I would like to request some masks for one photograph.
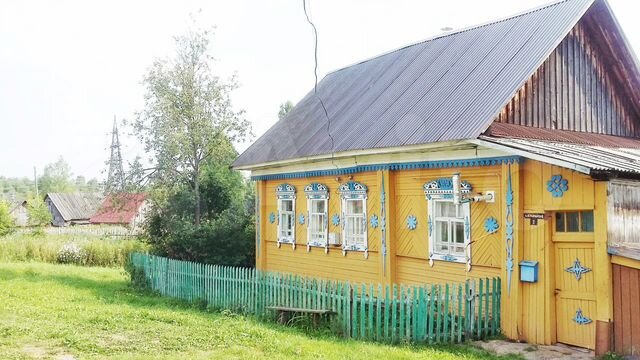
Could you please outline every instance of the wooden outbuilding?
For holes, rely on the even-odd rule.
[[[89,193],[75,192],[73,193],[47,193],[44,200],[52,216],[52,225],[57,226],[82,225],[89,224],[89,220],[96,212],[100,206],[103,198],[102,194],[96,193]]]
[[[249,170],[256,183],[256,262],[258,269],[377,284],[410,284],[437,283],[498,276],[502,279],[501,331],[509,338],[537,344],[563,343],[593,349],[599,354],[612,350],[635,355],[640,347],[640,322],[638,305],[640,256],[640,66],[606,0],[564,0],[500,20],[443,34],[330,73],[293,110],[251,145],[233,164],[236,169]]]

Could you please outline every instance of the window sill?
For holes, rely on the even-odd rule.
[[[450,262],[459,263],[466,263],[466,257],[464,256],[459,256],[447,254],[439,254],[435,253],[437,254],[431,254],[430,259],[431,260]]]

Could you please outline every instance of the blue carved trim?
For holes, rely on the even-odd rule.
[[[433,221],[431,215],[429,215],[428,218],[428,231],[430,237],[432,234],[433,225]]]
[[[305,218],[304,214],[300,214],[298,218],[298,221],[300,225],[304,225],[305,223]]]
[[[417,226],[417,220],[416,216],[412,215],[409,215],[407,218],[407,228],[410,230],[415,230]]]
[[[568,191],[568,179],[563,179],[561,175],[553,175],[547,183],[547,190],[551,193],[553,197],[563,197],[564,192]]]
[[[453,262],[457,261],[457,258],[455,256],[447,254],[448,255],[443,255],[441,260],[446,261]]]
[[[577,324],[582,325],[586,325],[591,323],[592,321],[593,320],[583,315],[582,310],[579,308],[576,312],[576,313],[573,319]]]
[[[374,214],[370,216],[370,226],[375,229],[376,228],[378,227],[379,223],[378,216]]]
[[[384,181],[384,176],[383,174],[381,184],[381,192],[380,196],[381,204],[381,242],[383,262],[383,275],[386,276],[386,257],[387,253],[386,242],[386,216],[385,207],[386,197]]]
[[[465,216],[464,223],[464,228],[465,238],[468,239],[470,238],[470,233],[471,229],[469,216]]]
[[[506,261],[507,283],[508,295],[510,295],[511,281],[514,264],[513,260],[514,232],[513,225],[514,221],[513,212],[513,194],[511,172],[511,168],[509,164],[508,173],[508,180],[506,195],[506,243],[506,250],[507,252]]]
[[[276,188],[276,194],[278,197],[283,199],[288,198],[295,198],[295,196],[296,188],[292,185],[285,183],[281,183],[283,184],[279,184]]]
[[[582,266],[578,258],[576,258],[576,259],[573,264],[573,265],[565,269],[566,272],[573,273],[577,281],[581,280],[582,274],[584,274],[591,271],[591,269]]]
[[[269,215],[269,221],[272,225],[275,222],[276,218],[275,214],[272,211]]]
[[[333,214],[332,217],[332,225],[334,226],[338,226],[340,223],[340,216],[337,214]]]
[[[312,183],[306,186],[305,185],[304,191],[307,197],[307,198],[314,199],[321,199],[328,198],[328,189],[326,185],[318,183]]]
[[[497,232],[499,228],[498,220],[494,217],[490,217],[485,220],[484,226],[485,230],[488,234],[492,234]]]
[[[365,172],[385,170],[403,170],[422,169],[462,167],[489,166],[505,164],[519,163],[523,158],[519,156],[505,156],[503,157],[475,158],[471,159],[449,160],[429,161],[402,163],[362,165],[339,169],[332,169],[287,173],[263,175],[252,176],[251,180],[263,180],[290,179],[311,177],[345,175]]]

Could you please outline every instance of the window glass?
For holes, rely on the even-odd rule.
[[[279,219],[278,220],[278,240],[281,242],[290,243],[294,242],[295,214],[294,209],[294,199],[279,199],[278,204]]]
[[[582,211],[581,214],[581,231],[584,232],[593,232],[594,230],[594,224],[593,211]]]
[[[569,232],[578,232],[580,231],[579,220],[579,212],[567,212],[566,215],[566,231]]]
[[[431,200],[431,211],[435,213],[434,225],[435,227],[432,238],[433,243],[433,250],[436,254],[445,255],[465,256],[466,252],[467,241],[464,226],[465,211],[468,215],[468,204],[464,204],[460,206],[454,205],[453,201],[449,199],[435,199]]]
[[[565,213],[563,212],[557,212],[556,215],[556,232],[565,232]]]

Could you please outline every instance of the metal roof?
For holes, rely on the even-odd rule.
[[[311,91],[291,111],[251,145],[234,163],[234,167],[249,167],[256,164],[354,150],[392,147],[476,138],[485,131],[497,114],[575,25],[595,0],[564,0],[498,21],[439,36],[330,73],[318,85],[318,94],[328,111],[326,116],[317,96]]]
[[[78,220],[87,220],[96,213],[102,202],[103,196],[98,193],[86,193],[76,192],[74,193],[47,193],[45,199],[49,198],[61,215],[65,221]]]
[[[497,144],[503,150],[521,154],[527,157],[566,167],[571,167],[579,171],[589,174],[594,171],[601,172],[616,172],[626,174],[640,174],[640,148],[610,147],[554,141],[548,141],[531,139],[499,138],[488,136],[480,136],[480,140],[486,144]],[[572,164],[575,166],[566,166]],[[545,159],[537,158],[538,156]]]

